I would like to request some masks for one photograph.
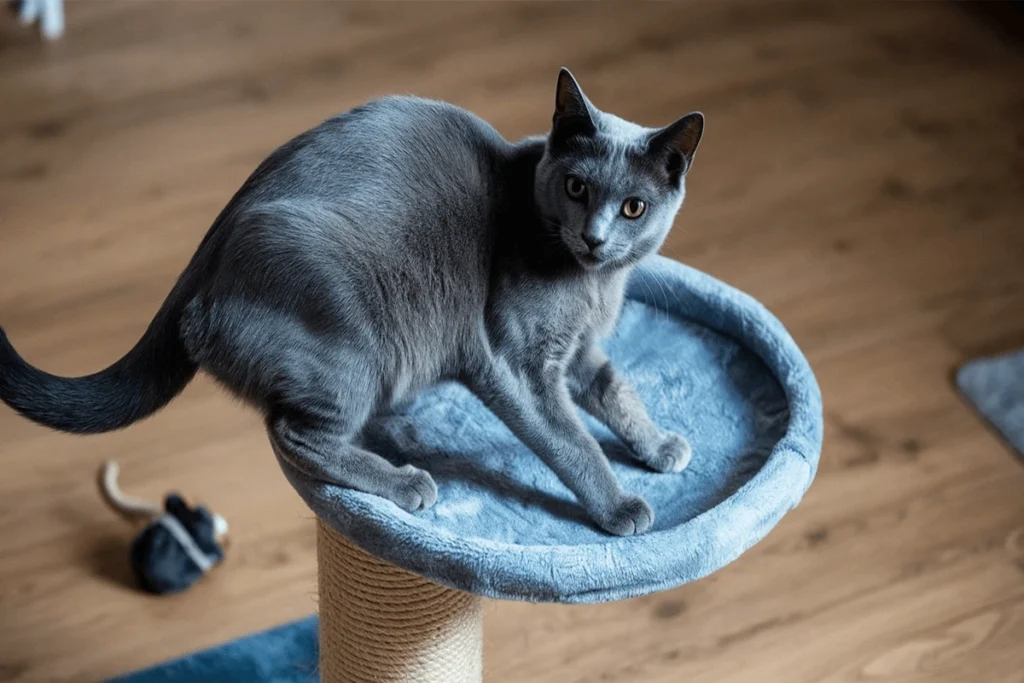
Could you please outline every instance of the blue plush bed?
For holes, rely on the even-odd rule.
[[[365,437],[375,450],[399,462],[409,462],[431,471],[439,486],[439,502],[429,511],[410,514],[383,499],[305,479],[282,461],[285,473],[313,510],[324,520],[377,556],[445,585],[496,598],[556,602],[595,602],[626,598],[669,588],[704,576],[730,562],[759,540],[800,500],[815,475],[822,439],[821,397],[813,372],[782,324],[754,299],[700,272],[658,256],[636,272],[630,283],[627,302],[615,335],[606,343],[611,357],[634,383],[657,424],[687,435],[695,450],[691,465],[681,474],[657,474],[633,462],[603,425],[588,422],[605,447],[626,490],[643,494],[656,510],[654,529],[642,536],[612,537],[594,527],[555,475],[466,390],[456,385],[442,386],[419,398],[406,412],[379,420]]]

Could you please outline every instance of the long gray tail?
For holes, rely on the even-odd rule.
[[[101,433],[125,427],[154,413],[180,393],[197,372],[197,366],[190,358],[180,337],[178,324],[183,306],[181,281],[166,301],[138,343],[122,358],[106,369],[90,375],[74,378],[55,376],[30,365],[17,352],[0,328],[0,399],[23,416],[35,422],[61,431],[78,434]]]

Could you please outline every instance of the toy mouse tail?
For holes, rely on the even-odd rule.
[[[98,483],[101,494],[104,500],[111,509],[123,518],[131,522],[148,522],[160,516],[163,512],[159,505],[130,496],[122,492],[118,484],[119,467],[115,462],[107,461],[101,467],[98,473]]]

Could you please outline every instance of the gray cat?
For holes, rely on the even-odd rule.
[[[586,430],[572,401],[607,425],[647,467],[673,473],[687,466],[692,452],[686,440],[654,425],[633,389],[615,370],[597,343],[615,327],[629,270],[660,247],[684,198],[684,180],[703,132],[703,115],[694,112],[659,130],[644,128],[595,109],[566,69],[559,73],[553,125],[549,135],[510,144],[482,119],[445,103],[406,97],[382,98],[329,120],[278,148],[257,168],[218,217],[137,346],[108,369],[80,378],[59,378],[26,364],[0,330],[0,399],[29,419],[69,433],[99,433],[124,427],[164,407],[201,368],[263,412],[271,440],[279,455],[309,476],[387,498],[407,511],[426,509],[436,501],[437,489],[429,473],[408,465],[397,466],[358,445],[366,421],[441,380],[460,380],[557,474],[601,528],[618,535],[642,533],[652,525],[653,513],[644,499],[623,492],[595,438]]]

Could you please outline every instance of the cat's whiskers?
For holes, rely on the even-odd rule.
[[[550,235],[554,235],[560,237],[562,232],[563,227],[561,223],[552,220],[542,216],[541,219],[542,221],[547,227],[552,228],[552,232],[546,233],[544,234]]]
[[[654,269],[646,271],[647,273],[658,287],[658,293],[660,293],[664,303],[663,305],[657,305],[656,296],[652,289],[652,297],[654,297],[655,303],[658,310],[656,314],[656,319],[660,313],[665,313],[667,318],[668,300],[663,277]],[[647,279],[645,276],[645,282]]]
[[[640,278],[639,281],[643,286],[647,292],[649,296],[652,304],[654,300],[654,296],[653,291],[650,287],[645,278]],[[655,310],[655,315],[657,319],[658,312],[659,311]]]

